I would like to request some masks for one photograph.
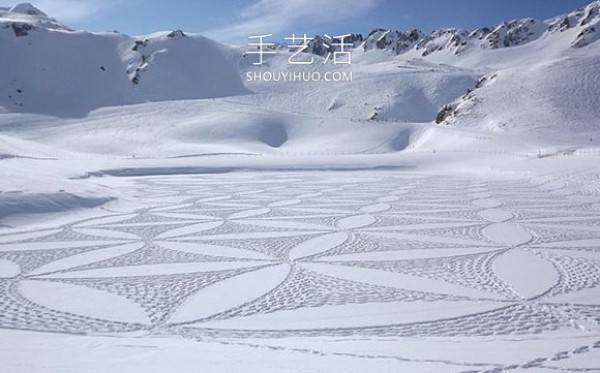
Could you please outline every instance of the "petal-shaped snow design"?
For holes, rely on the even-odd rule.
[[[16,276],[20,273],[20,269],[19,265],[13,262],[7,260],[1,259],[0,260],[0,278],[8,278]]]
[[[75,224],[74,227],[83,227],[96,226],[108,224],[113,224],[130,219],[135,218],[138,214],[120,214],[122,215],[117,215],[101,217],[83,221],[83,222]]]
[[[257,208],[259,209],[255,209],[238,212],[232,214],[228,216],[228,219],[241,219],[246,218],[263,215],[268,213],[272,210],[269,208]]]
[[[360,304],[328,305],[312,308],[302,308],[228,319],[211,321],[194,325],[200,327],[213,328],[255,330],[307,330],[341,328],[356,328],[406,324],[458,317],[490,311],[505,306],[496,302],[474,301],[438,301],[434,302],[416,301],[409,302],[369,303]]]
[[[155,207],[149,210],[153,213],[160,212],[168,212],[177,210],[194,206],[194,203],[184,203],[180,204],[169,204],[165,206],[163,206]]]
[[[377,231],[369,231],[369,235],[375,238],[380,237],[386,237],[397,240],[404,240],[415,241],[433,244],[441,244],[446,245],[446,244],[466,246],[480,246],[478,247],[493,246],[480,240],[476,240],[470,239],[449,237],[443,236],[423,235],[411,233],[389,233],[383,230]]]
[[[545,183],[539,186],[538,188],[542,190],[555,190],[564,188],[566,185],[565,181],[559,180],[554,180]]]
[[[516,246],[524,244],[532,240],[532,235],[525,229],[518,225],[507,223],[495,223],[497,224],[492,224],[486,227],[482,230],[482,234],[489,240],[498,244],[509,246]]]
[[[578,239],[561,241],[547,242],[536,244],[536,247],[540,247],[551,248],[555,247],[562,248],[578,248],[593,247],[595,248],[600,247],[600,238],[593,238],[591,239]]]
[[[296,196],[296,198],[301,199],[305,199],[318,197],[323,195],[323,192],[316,192],[312,193],[309,193],[303,194]]]
[[[472,222],[459,223],[445,222],[440,223],[436,222],[430,222],[428,223],[405,224],[399,225],[394,225],[377,227],[365,228],[364,231],[398,231],[407,230],[409,231],[423,229],[448,229],[473,226],[475,224]]]
[[[325,262],[363,261],[377,261],[400,260],[407,260],[431,258],[437,258],[462,255],[483,253],[493,251],[497,251],[498,249],[494,247],[489,247],[487,248],[463,248],[441,249],[429,249],[425,250],[421,249],[407,249],[384,251],[376,251],[329,256],[317,259],[316,261]]]
[[[47,275],[40,275],[40,278],[100,278],[146,276],[154,276],[215,271],[220,271],[232,269],[264,266],[266,262],[244,261],[242,262],[202,262],[180,263],[158,264],[129,266],[93,269],[51,274]]]
[[[399,197],[395,196],[384,196],[386,197],[381,197],[375,200],[378,202],[381,203],[387,203],[396,201],[400,199]]]
[[[551,263],[536,255],[528,251],[517,249],[507,251],[496,258],[493,264],[495,274],[509,284],[512,290],[518,295],[523,298],[530,298],[542,294],[557,284],[559,278],[559,274]]]
[[[205,222],[184,226],[185,227],[176,228],[160,234],[154,237],[156,239],[165,239],[187,235],[212,229],[217,227],[223,224],[222,220],[217,221],[213,221]]]
[[[60,249],[77,248],[90,247],[114,244],[120,242],[112,240],[108,241],[97,240],[99,241],[66,241],[34,242],[7,244],[0,244],[0,252],[7,251],[18,251],[41,250],[49,250]]]
[[[22,295],[33,302],[51,309],[91,317],[107,320],[135,323],[150,324],[149,319],[143,309],[133,302],[126,298],[112,293],[83,286],[48,281],[30,280],[24,280],[19,283],[18,288]]]
[[[245,250],[227,246],[213,245],[201,243],[178,242],[174,241],[155,241],[156,244],[169,249],[204,255],[237,258],[260,260],[273,260],[274,258],[252,250]]]
[[[80,266],[108,259],[114,257],[127,254],[144,247],[144,242],[137,242],[135,243],[129,243],[107,248],[84,252],[80,254],[69,256],[42,266],[28,274],[34,275],[52,272]]]
[[[298,230],[302,229],[317,230],[333,230],[334,228],[330,226],[322,225],[311,223],[298,222],[294,221],[262,219],[257,219],[253,220],[247,219],[249,220],[239,220],[235,223],[243,224],[259,226],[264,227],[286,229],[293,229]]]
[[[323,235],[303,242],[291,250],[289,254],[290,260],[295,260],[327,251],[334,248],[343,243],[347,240],[349,236],[346,232],[336,232],[329,234]]]
[[[594,196],[584,195],[570,195],[565,197],[566,200],[583,203],[591,203],[598,202],[598,197]]]
[[[341,229],[345,229],[347,230],[360,228],[368,226],[375,223],[376,219],[372,216],[367,214],[357,215],[344,218],[341,219],[336,222],[337,227]]]
[[[502,205],[502,202],[495,199],[485,198],[483,199],[478,199],[471,202],[474,205],[479,207],[488,208],[494,208],[498,207]]]
[[[475,193],[471,193],[467,194],[467,197],[471,198],[482,199],[489,198],[493,195],[491,193],[487,192],[473,192]]]
[[[365,206],[360,209],[361,212],[368,213],[374,213],[383,212],[388,210],[392,207],[388,204],[384,203],[380,203],[376,204]]]
[[[170,319],[170,322],[177,323],[203,319],[251,301],[263,295],[279,285],[283,282],[289,273],[291,268],[289,264],[281,264],[254,271],[248,272],[219,282],[199,291],[195,294],[187,299],[184,304],[178,308]]]
[[[8,243],[17,241],[34,239],[58,233],[62,230],[60,229],[53,229],[49,230],[45,230],[29,232],[19,232],[11,234],[7,234],[0,236],[0,243]]]
[[[87,228],[74,228],[73,231],[80,233],[107,239],[123,239],[128,240],[139,239],[140,237],[134,234],[107,229]]]
[[[215,220],[220,220],[222,219],[214,216],[205,215],[198,213],[187,213],[167,212],[162,213],[153,213],[153,215],[162,217],[167,218],[172,218],[184,220],[197,220],[195,221],[204,220],[212,221]]]
[[[440,280],[435,280],[422,277],[355,267],[350,267],[321,263],[303,263],[302,267],[331,276],[351,281],[361,282],[374,285],[385,286],[409,290],[442,294],[448,294],[476,298],[499,299],[505,299],[505,297],[497,294],[453,284]]]
[[[499,223],[507,221],[513,218],[513,214],[503,209],[488,209],[479,212],[478,215],[483,219],[489,222]]]
[[[286,237],[293,237],[323,233],[322,231],[299,231],[295,232],[291,231],[269,231],[265,232],[248,232],[232,233],[222,234],[208,235],[185,237],[185,240],[190,241],[202,241],[225,240],[236,240],[259,239],[268,239]]]
[[[281,207],[295,205],[300,204],[302,201],[298,199],[289,199],[287,200],[279,201],[268,204],[268,207]]]

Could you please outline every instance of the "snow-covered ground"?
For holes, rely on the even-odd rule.
[[[354,49],[352,65],[331,66],[318,54],[314,65],[288,65],[288,52],[280,51],[263,66],[253,66],[240,48],[226,46],[198,35],[172,31],[142,36],[74,31],[27,4],[0,9],[0,353],[1,372],[143,372],[188,371],[201,366],[209,371],[406,372],[600,371],[600,181],[600,43],[597,39],[600,1],[583,9],[548,21],[516,20],[483,31],[441,30],[430,35],[375,32]],[[246,82],[246,72],[292,71],[353,73],[352,82]]]
[[[600,343],[599,308],[600,261],[598,256],[600,197],[559,181],[398,169],[394,170],[256,172],[123,178],[115,188],[145,205],[133,213],[115,212],[108,208],[101,214],[63,217],[36,229],[5,230],[0,236],[2,344],[4,371],[64,372],[69,371],[163,371],[169,367],[186,370],[199,363],[217,370],[279,371],[285,369],[312,371],[498,371],[529,367],[544,369],[597,368]]]

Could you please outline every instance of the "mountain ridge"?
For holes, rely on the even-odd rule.
[[[354,44],[354,48],[358,47],[366,51],[375,49],[387,51],[394,55],[399,55],[414,50],[422,57],[444,50],[449,50],[454,54],[459,55],[469,48],[494,49],[505,48],[526,44],[537,39],[574,28],[580,31],[570,43],[573,48],[580,48],[588,45],[600,39],[600,1],[596,0],[586,6],[571,12],[547,19],[542,21],[529,17],[502,22],[492,27],[483,27],[470,31],[458,28],[451,28],[437,29],[429,33],[425,33],[417,29],[406,31],[378,28],[371,31],[364,38],[362,34],[352,34],[344,40],[349,44]],[[323,56],[332,51],[334,47],[326,48],[327,41],[319,35],[311,40],[307,52]],[[361,43],[356,46],[357,39]]]

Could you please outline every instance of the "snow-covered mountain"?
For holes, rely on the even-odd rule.
[[[0,107],[7,111],[49,114],[59,116],[83,116],[91,110],[99,107],[155,101],[230,96],[247,92],[235,70],[227,64],[221,51],[222,46],[204,37],[197,35],[188,35],[180,31],[161,32],[139,38],[132,37],[118,33],[91,33],[80,31],[73,31],[29,4],[21,4],[10,8],[0,8],[0,67]]]

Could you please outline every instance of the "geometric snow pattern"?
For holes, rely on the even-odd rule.
[[[600,230],[597,215],[598,198],[579,199],[525,180],[497,181],[385,171],[330,174],[314,173],[243,174],[149,177],[135,179],[120,191],[143,201],[146,207],[136,212],[89,218],[55,227],[16,233],[0,231],[0,327],[66,333],[121,333],[141,331],[209,337],[350,336],[387,337],[511,336],[565,329],[574,331],[584,323],[587,331],[600,329],[600,302],[593,297],[600,295]],[[535,296],[521,296],[517,290],[527,287],[527,281],[505,269],[508,253],[520,252],[510,258],[538,258],[518,265],[534,274],[540,260],[555,271]],[[144,321],[119,321],[110,315],[82,313],[83,305],[103,302],[104,294],[123,299],[148,317]],[[399,310],[374,319],[356,317],[351,323],[336,327],[311,326],[310,318],[299,326],[294,322],[316,312],[345,315],[379,306]],[[79,298],[58,305],[35,293],[38,285],[45,290],[63,284],[77,287]],[[574,352],[563,352],[530,362],[532,368],[571,356]],[[228,298],[223,305],[216,304],[215,294]],[[406,320],[400,314],[409,308],[412,313]],[[581,348],[581,352],[600,347],[595,344]],[[278,320],[280,328],[271,327],[271,320]]]

